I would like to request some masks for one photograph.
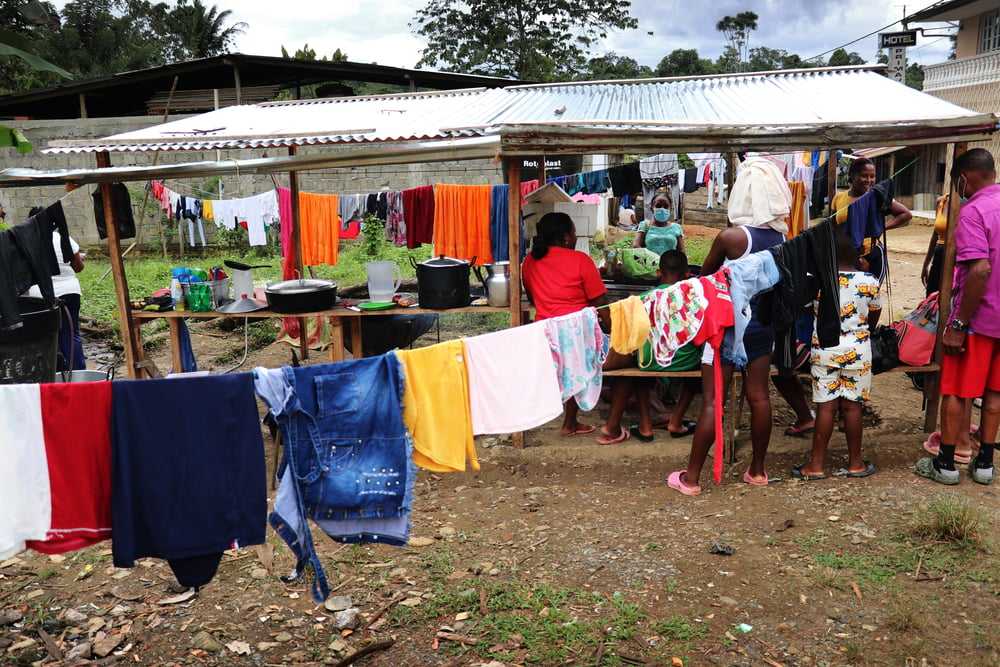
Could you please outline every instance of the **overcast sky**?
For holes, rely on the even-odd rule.
[[[639,20],[639,29],[609,36],[604,48],[654,68],[663,56],[678,48],[695,48],[703,58],[715,59],[725,47],[724,37],[714,29],[715,23],[724,16],[750,10],[759,14],[758,29],[752,33],[749,46],[765,46],[794,53],[808,59],[851,42],[871,32],[901,30],[900,20],[905,10],[910,14],[931,4],[934,0],[912,0],[912,4],[901,4],[906,0],[717,0],[705,3],[694,0],[632,0],[631,14]],[[233,11],[230,19],[248,24],[246,32],[237,39],[236,50],[244,54],[280,56],[282,45],[291,53],[307,43],[320,57],[332,54],[338,47],[351,61],[412,68],[417,62],[422,44],[411,32],[408,24],[418,9],[426,4],[426,0],[287,0],[276,2],[272,0],[204,0],[206,5]],[[918,47],[907,50],[909,63],[932,64],[946,59],[951,45],[945,37],[918,37]],[[877,39],[875,35],[844,47],[875,63]]]

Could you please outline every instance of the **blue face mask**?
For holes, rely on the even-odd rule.
[[[664,222],[668,221],[670,217],[670,213],[669,209],[661,208],[657,208],[659,209],[654,209],[653,214],[654,219],[658,222]]]

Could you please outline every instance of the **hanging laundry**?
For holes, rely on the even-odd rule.
[[[423,186],[403,191],[403,207],[407,230],[406,246],[411,249],[418,248],[421,244],[433,242],[435,211],[435,198],[433,186]]]
[[[241,213],[241,206],[238,199],[225,199],[223,200],[213,200],[212,205],[214,216],[213,216],[215,224],[229,231],[235,230]]]
[[[278,196],[276,190],[270,190],[254,196],[242,198],[240,213],[242,218],[246,220],[250,246],[262,246],[267,244],[267,229],[280,219]]]
[[[638,162],[633,162],[628,164],[614,167],[608,170],[608,174],[612,187],[612,192],[615,197],[621,197],[630,195],[642,190],[642,179],[640,171],[640,166]]]
[[[338,195],[338,210],[340,218],[340,225],[339,238],[346,239],[356,239],[360,233],[362,221],[367,214],[366,209],[370,195],[364,194],[357,194],[353,195]]]
[[[659,366],[666,367],[672,363],[674,355],[682,346],[694,340],[701,329],[708,303],[704,294],[703,283],[697,278],[691,278],[673,284],[667,287],[653,290],[644,295],[643,300],[651,322],[650,340],[654,359]]]
[[[698,168],[687,168],[683,170],[683,182],[681,188],[684,193],[693,193],[701,186],[698,177]]]
[[[130,195],[127,187],[122,183],[115,183],[111,185],[112,201],[112,212],[116,221],[119,239],[135,238],[136,229]],[[100,239],[104,240],[107,236],[103,199],[100,187],[92,194],[94,206],[95,219]]]
[[[520,432],[545,424],[560,415],[563,409],[560,388],[542,322],[464,338],[466,366],[468,370],[470,407],[472,430],[475,435]],[[511,363],[511,359],[517,359],[517,364]]]
[[[505,184],[492,186],[491,193],[490,216],[490,238],[492,255],[495,261],[509,261],[509,186]]]
[[[600,194],[605,192],[609,189],[610,183],[607,169],[602,169],[581,174],[583,185],[582,191],[586,194]]]
[[[281,429],[284,452],[277,474],[283,480],[269,522],[297,556],[296,576],[300,576],[307,563],[312,564],[316,575],[312,593],[315,601],[323,601],[330,592],[323,568],[316,551],[307,519],[311,519],[334,539],[345,542],[373,541],[402,547],[408,541],[410,512],[416,471],[412,462],[412,446],[403,423],[400,405],[403,398],[402,375],[398,360],[392,353],[373,357],[300,368],[283,367],[279,372],[255,369],[257,393],[269,406]]]
[[[531,193],[539,188],[539,182],[536,178],[535,180],[525,181],[520,184],[521,201],[520,202],[522,206],[526,203],[526,195]]]
[[[729,294],[734,313],[734,325],[732,330],[727,332],[722,347],[722,353],[728,359],[734,361],[738,367],[747,364],[747,358],[743,338],[751,318],[751,304],[754,297],[773,288],[779,281],[780,275],[771,253],[761,251],[751,253],[741,258],[725,261],[725,265],[729,272]]]
[[[406,245],[407,232],[407,227],[405,219],[403,199],[402,191],[391,191],[386,193],[387,203],[386,225],[387,239],[391,241],[397,246],[402,246]]]
[[[166,558],[181,585],[198,587],[211,580],[225,550],[264,543],[267,502],[264,451],[251,373],[201,377],[115,381],[112,385],[112,497],[113,559],[115,567],[132,567],[138,557]],[[157,420],[155,428],[150,428],[150,406],[179,406],[181,418]]]
[[[560,383],[562,402],[574,398],[580,408],[585,411],[593,409],[599,400],[602,383],[602,367],[607,355],[604,336],[600,328],[596,309],[591,306],[570,314],[548,318],[543,321],[553,362],[556,368]]]
[[[787,237],[791,238],[800,232],[805,229],[807,220],[806,215],[806,189],[804,183],[798,182],[788,182],[789,190],[792,196],[789,215],[786,219],[788,228]]]
[[[492,186],[487,185],[475,186],[449,185],[437,184],[435,188],[434,219],[434,238],[435,254],[472,261],[476,265],[492,262],[493,258],[490,246],[490,201]]]
[[[584,203],[594,205],[601,203],[601,196],[597,194],[585,194],[579,192],[571,196],[574,202]]]
[[[769,227],[782,234],[786,233],[788,228],[785,219],[789,213],[792,201],[792,197],[786,181],[772,162],[763,158],[754,157],[745,160],[733,186],[729,201],[728,216],[731,223],[736,226]]]
[[[59,554],[83,548],[110,538],[112,529],[111,504],[111,382],[68,382],[40,384],[40,407],[51,498],[51,519],[45,540],[27,540],[26,547],[47,554]]]
[[[294,278],[294,248],[292,243],[294,222],[292,203],[292,194],[290,189],[281,187],[278,192],[281,250],[283,258],[283,280]],[[287,265],[291,256],[292,272],[289,276]]]
[[[625,299],[613,302],[609,306],[611,321],[611,330],[610,345],[612,349],[621,354],[630,354],[638,350],[650,337],[650,322],[642,300],[637,296],[632,295]]]
[[[25,549],[25,540],[45,540],[50,526],[52,513],[50,486],[41,413],[39,384],[12,384],[0,386],[0,458],[4,463],[0,467],[0,559],[5,559]]]
[[[55,307],[56,301],[51,277],[60,271],[53,243],[53,230],[58,231],[61,238],[60,246],[64,261],[68,262],[72,255],[67,226],[61,203],[57,202],[14,227],[0,231],[0,332],[22,328],[23,322],[15,298],[33,285],[38,285],[42,298],[48,307]]]
[[[781,375],[790,376],[795,365],[796,326],[804,306],[818,297],[815,332],[821,344],[832,348],[840,339],[840,312],[839,289],[832,221],[828,219],[804,230],[794,238],[768,249],[774,257],[780,276],[780,282],[774,291],[763,295],[755,308],[762,323],[772,325],[776,333],[777,367]]]
[[[584,191],[585,187],[583,173],[574,175],[567,176],[565,189],[568,195],[572,195],[578,192]]]
[[[299,192],[300,235],[302,250],[302,265],[311,266],[321,264],[336,265],[338,257],[339,231],[338,195],[325,195]]]
[[[402,365],[405,384],[403,420],[413,439],[413,460],[419,467],[436,472],[464,471],[467,457],[473,470],[480,470],[474,442],[470,410],[468,373],[461,340],[453,340],[423,348],[394,351]]]

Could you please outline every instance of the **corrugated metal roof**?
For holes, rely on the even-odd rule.
[[[876,139],[864,145],[937,141],[992,132],[997,117],[971,111],[897,83],[868,68],[797,70],[707,77],[513,86],[505,88],[268,103],[224,109],[91,142],[53,142],[45,152],[75,152],[230,149],[307,145],[418,141],[501,134],[505,153],[555,150],[557,141],[565,140],[562,152],[607,152],[622,135],[632,134],[630,148],[687,149],[692,141],[705,142],[707,148],[759,146],[763,149],[804,146],[855,145],[871,136]]]

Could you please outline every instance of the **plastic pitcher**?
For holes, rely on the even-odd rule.
[[[372,302],[391,302],[394,295],[401,283],[402,278],[400,266],[391,261],[376,261],[365,264],[368,280],[369,297]]]

